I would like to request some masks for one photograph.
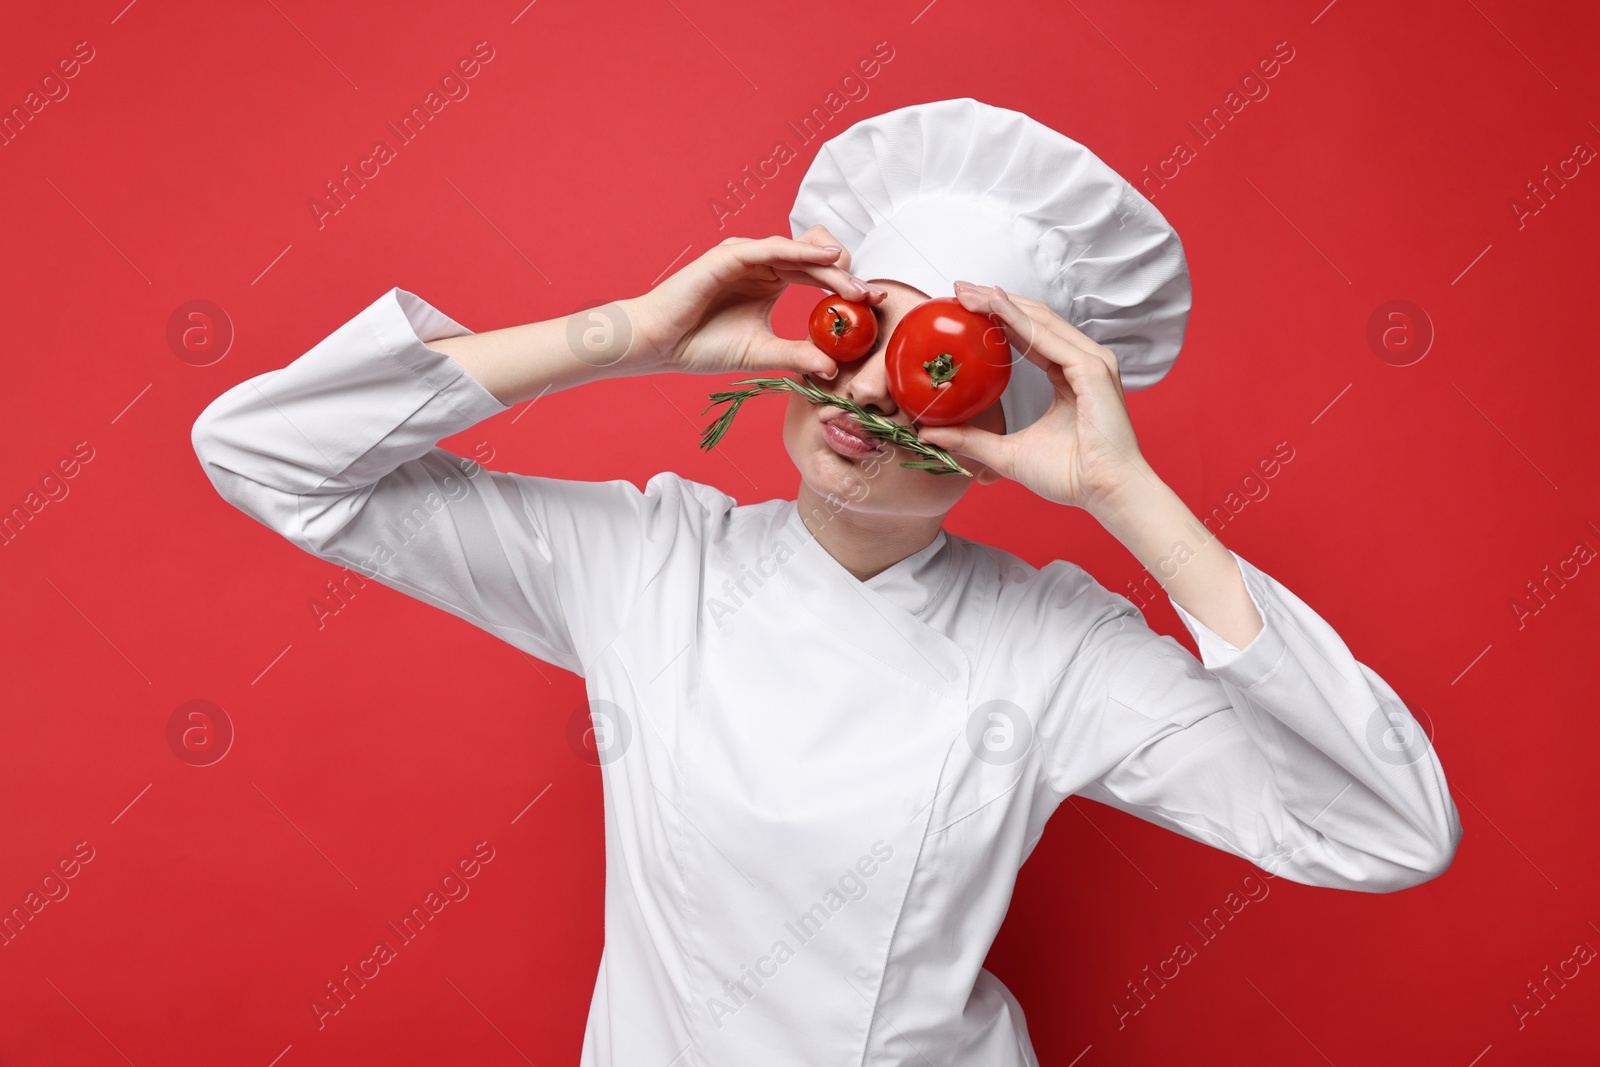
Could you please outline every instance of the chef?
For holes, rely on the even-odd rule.
[[[790,237],[728,239],[642,295],[566,317],[476,334],[408,291],[393,288],[296,360],[233,386],[199,415],[192,441],[208,478],[228,501],[307,551],[452,613],[586,680],[602,759],[606,859],[605,942],[586,1024],[583,1065],[1036,1065],[1021,1005],[982,964],[1006,912],[1017,872],[1063,799],[1075,795],[1113,806],[1296,882],[1374,893],[1414,887],[1448,868],[1462,830],[1437,756],[1400,698],[1301,598],[1212,537],[1140,454],[1122,392],[1154,385],[1176,360],[1191,300],[1180,240],[1152,205],[1086,148],[1020,113],[962,97],[903,108],[861,121],[822,146],[797,194]],[[1002,399],[965,425],[921,432],[964,457],[975,478],[901,467],[899,450],[865,440],[840,408],[790,399],[783,440],[799,476],[794,498],[747,502],[666,471],[638,486],[485,470],[436,444],[527,399],[602,379],[652,373],[804,373],[839,397],[909,424],[884,385],[883,347],[849,365],[770,332],[770,309],[788,284],[813,285],[871,305],[885,335],[922,298],[948,295],[1003,322],[1017,361]],[[1202,655],[1150,629],[1135,606],[1065,559],[1041,567],[941,529],[945,514],[964,493],[1001,477],[1017,481],[1041,497],[1029,519],[1048,524],[1064,505],[1088,509],[1162,584]]]

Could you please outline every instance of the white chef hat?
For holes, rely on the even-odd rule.
[[[885,278],[908,284],[934,297],[951,295],[955,279],[1003,287],[1008,293],[1040,300],[1092,339],[1116,353],[1125,390],[1148,389],[1172,367],[1183,341],[1192,296],[1183,247],[1175,231],[1143,195],[1084,146],[1019,112],[964,97],[909,106],[861,120],[823,144],[799,186],[790,219],[794,237],[820,222],[851,251],[851,273],[864,279]],[[1008,433],[1020,430],[1044,414],[1053,390],[1044,372],[1013,349],[1013,374],[1001,400]]]

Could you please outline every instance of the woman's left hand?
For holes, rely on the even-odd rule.
[[[1116,356],[1037,300],[1006,295],[1002,289],[957,282],[954,293],[966,309],[994,313],[1004,323],[1009,343],[1046,373],[1056,393],[1042,418],[1016,433],[996,434],[968,423],[957,426],[918,428],[922,439],[971,458],[1054,502],[1081,507],[1094,513],[1114,505],[1127,489],[1155,476],[1141,454],[1124,398]]]

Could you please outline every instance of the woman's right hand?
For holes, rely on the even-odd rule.
[[[849,274],[849,252],[822,227],[816,225],[796,239],[775,236],[759,239],[732,237],[713,247],[642,296],[623,302],[636,339],[627,356],[643,371],[709,374],[791,371],[833,378],[838,365],[808,340],[780,339],[771,330],[771,314],[779,297],[789,284],[813,285],[836,293],[844,298],[870,304],[880,304],[886,293]]]

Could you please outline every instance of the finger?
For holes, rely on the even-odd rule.
[[[1059,316],[1047,305],[1030,300],[1027,307],[1021,309],[1036,328],[1042,326],[1048,330],[1054,344],[1045,348],[1045,353],[1061,367],[1061,373],[1077,393],[1088,387],[1108,387],[1121,395],[1120,369],[1116,356],[1108,349],[1093,342]],[[1005,309],[1019,307],[1002,288],[996,285],[995,289],[1003,314]]]
[[[879,287],[874,287],[833,264],[844,254],[841,246],[826,247],[775,235],[764,239],[726,245],[723,254],[730,256],[741,274],[759,267],[768,267],[781,275],[788,274],[787,281],[818,285],[834,292],[847,299],[870,303],[881,301],[886,292]]]
[[[1114,355],[1109,362],[1098,353],[1081,347],[1065,334],[1053,328],[1052,322],[1063,322],[1048,306],[1029,300],[1026,307],[1015,301],[1000,287],[963,286],[959,292],[979,292],[972,309],[992,312],[1005,324],[1009,341],[1031,362],[1048,372],[1053,364],[1058,367],[1075,393],[1103,385],[1116,390]]]
[[[825,246],[774,235],[765,238],[748,240],[722,246],[723,253],[742,269],[779,264],[802,266],[832,266],[844,254],[842,246],[833,245]]]
[[[774,268],[779,277],[790,284],[812,285],[828,290],[843,298],[871,305],[881,303],[887,296],[886,290],[854,275],[849,270],[849,252],[834,244],[830,246],[840,248],[839,256],[831,265],[805,266],[798,269],[789,269],[779,266]]]
[[[1121,370],[1114,352],[1090,338],[1046,303],[1012,293],[1005,293],[1010,301],[1025,310],[1036,325],[1060,337],[1063,341],[1099,358],[1116,374]],[[957,287],[971,287],[985,293],[994,293],[998,287],[976,286],[969,282],[956,282]]]
[[[752,340],[748,354],[753,370],[775,370],[804,373],[828,380],[836,378],[839,364],[808,340],[791,340],[768,334]]]
[[[843,298],[869,304],[881,303],[887,296],[886,290],[855,277],[839,265],[841,259],[848,263],[848,253],[839,245],[816,245],[810,242],[775,235],[761,240],[739,237],[727,238],[716,247],[722,254],[723,269],[715,270],[719,284],[726,284],[751,271],[765,267],[789,284],[813,285],[838,294]]]
[[[759,271],[776,271],[775,263],[782,263],[791,268],[824,268],[843,252],[838,248],[826,248],[808,243],[782,239],[783,246],[774,245],[771,241],[731,235],[671,275],[656,287],[662,294],[669,294],[678,302],[697,303]],[[847,274],[835,273],[829,277],[840,282]],[[788,261],[778,258],[785,252],[789,257]]]
[[[664,292],[674,292],[702,297],[742,279],[758,267],[771,268],[772,246],[748,237],[730,235],[666,278],[656,288]],[[789,251],[794,265],[825,265],[835,261],[842,251],[800,242],[789,241]]]
[[[880,304],[887,297],[887,290],[833,267],[818,267],[788,268],[774,267],[775,273],[787,283],[814,286],[836,294],[843,299],[870,305]]]
[[[1030,361],[1048,373],[1053,369],[1059,372],[1059,364],[1040,351],[1039,332],[1036,321],[1030,316],[1016,314],[1018,309],[1013,304],[1008,317],[994,288],[973,286],[969,283],[957,282],[954,290],[957,300],[968,310],[991,315],[1001,323],[999,327],[1009,345]]]
[[[1030,336],[1035,338],[1034,345],[1038,344],[1037,335],[1049,333],[1057,335],[1063,343],[1072,343],[1072,339],[1057,326],[1066,325],[1049,306],[1034,300],[1003,292],[998,286],[984,286],[962,281],[956,283],[957,296],[964,292],[972,292],[984,298],[973,306],[982,310],[999,312],[1002,308],[1002,296],[1013,305],[1026,313],[1027,319],[1034,331]]]
[[[848,249],[843,249],[843,242],[836,238],[822,224],[815,224],[798,236],[797,240],[806,241],[823,246],[839,246],[843,251],[834,265],[846,271],[851,270],[851,255]]]
[[[970,458],[988,467],[1003,477],[1012,477],[1014,444],[1005,436],[967,424],[950,426],[924,427],[918,428],[918,435],[923,441]]]
[[[1053,308],[1043,302],[1004,291],[998,286],[976,285],[970,282],[958,281],[955,285],[959,294],[962,289],[973,290],[997,300],[1003,295],[1006,300],[1025,311],[1039,328],[1059,335],[1063,341],[1076,344],[1088,350],[1099,347],[1096,343],[1083,334],[1055,312]]]

